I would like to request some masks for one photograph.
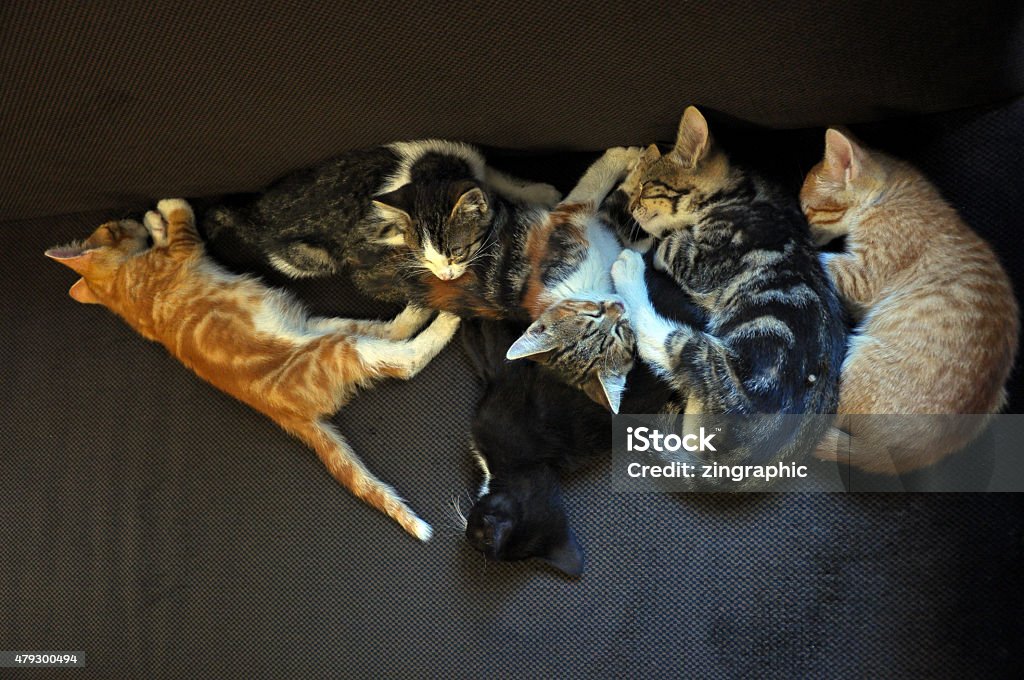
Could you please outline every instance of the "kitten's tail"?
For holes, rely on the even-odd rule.
[[[347,441],[330,425],[321,421],[281,423],[285,428],[314,449],[332,476],[360,499],[395,520],[409,533],[421,541],[428,541],[432,534],[430,525],[418,518],[392,488],[375,477],[362,463]]]

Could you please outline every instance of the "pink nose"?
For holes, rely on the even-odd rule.
[[[438,278],[445,281],[451,280],[455,278],[454,273],[449,269],[445,269],[437,273]]]

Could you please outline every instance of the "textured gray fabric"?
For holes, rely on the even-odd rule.
[[[718,2],[635,0],[628,2],[452,0],[442,6],[385,0],[369,3],[284,2],[47,2],[9,0],[0,7],[0,219],[128,207],[139,209],[158,197],[256,189],[282,173],[351,148],[400,139],[440,136],[504,147],[593,149],[670,137],[682,108],[693,102],[757,123],[781,127],[860,122],[994,102],[1024,92],[1022,4],[1005,0],[940,0],[833,2],[801,0],[781,6],[744,0]]]

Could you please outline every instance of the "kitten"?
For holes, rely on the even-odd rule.
[[[869,472],[906,472],[930,465],[965,446],[985,427],[988,418],[925,418],[922,414],[993,414],[1006,404],[1005,384],[1018,349],[1019,317],[1011,283],[991,248],[964,223],[923,174],[906,163],[864,148],[834,128],[826,132],[824,159],[809,172],[799,198],[819,245],[845,234],[847,252],[821,256],[842,297],[861,318],[842,367],[838,425],[853,433],[832,429],[816,454],[826,460],[842,460]],[[906,418],[843,418],[854,414],[915,414]]]
[[[315,168],[303,170],[284,177],[258,197],[247,197],[204,210],[203,226],[208,238],[215,238],[228,231],[257,248],[276,269],[294,278],[335,274],[348,267],[356,284],[366,293],[388,301],[404,300],[400,274],[406,267],[426,271],[444,279],[458,278],[487,238],[486,224],[477,224],[462,213],[473,211],[477,185],[486,186],[511,201],[551,206],[560,196],[551,185],[522,182],[487,166],[480,152],[468,144],[438,140],[425,140],[350,151]],[[408,220],[412,189],[423,184],[431,184],[429,209],[420,220]]]
[[[667,272],[706,314],[706,323],[698,325],[668,321],[652,308],[643,278],[644,264],[637,252],[623,251],[611,270],[617,291],[625,299],[637,337],[639,356],[687,397],[687,414],[776,414],[776,418],[733,421],[732,439],[738,443],[729,453],[719,452],[717,462],[774,463],[800,458],[814,447],[828,426],[824,418],[804,418],[781,446],[766,445],[777,440],[788,414],[834,414],[838,398],[838,376],[846,341],[843,313],[835,291],[821,269],[806,223],[796,203],[756,175],[734,165],[712,141],[704,117],[692,106],[682,116],[675,148],[663,156],[655,145],[649,146],[622,186],[629,196],[632,214],[643,231],[660,240],[654,255],[654,266]]]
[[[82,277],[70,288],[70,296],[78,302],[102,304],[118,315],[145,338],[159,342],[200,377],[267,416],[313,448],[335,478],[363,500],[397,521],[407,532],[424,541],[430,537],[432,529],[406,506],[394,491],[367,470],[345,440],[324,420],[352,397],[357,388],[384,377],[411,378],[444,347],[457,328],[458,318],[443,314],[411,341],[430,313],[411,306],[390,322],[309,317],[299,303],[284,293],[267,287],[254,278],[227,273],[205,255],[190,206],[182,200],[165,200],[145,216],[145,226],[131,219],[104,224],[82,243],[46,251],[47,256],[73,269]],[[153,247],[147,247],[147,229],[152,238]]]
[[[579,391],[567,385],[542,364],[506,360],[506,352],[522,331],[522,323],[477,320],[463,323],[462,344],[485,388],[472,423],[472,452],[483,474],[483,482],[466,516],[458,509],[468,543],[490,559],[506,561],[539,558],[571,577],[583,572],[583,551],[568,521],[558,475],[564,471],[578,468],[611,451],[612,439],[610,413]],[[622,405],[628,412],[645,413],[674,410],[672,390],[639,363],[629,376],[630,391]]]
[[[633,362],[634,342],[623,304],[613,293],[609,270],[621,247],[601,207],[603,199],[617,185],[639,153],[639,149],[613,148],[590,167],[567,198],[552,210],[512,203],[495,192],[482,187],[471,196],[472,216],[494,236],[481,248],[461,277],[446,280],[424,273],[407,280],[409,299],[419,305],[444,310],[463,316],[533,322],[525,334],[507,351],[510,359],[527,357],[548,364],[563,379],[612,411],[617,411],[625,380]],[[436,188],[425,184],[412,187],[410,221],[428,220],[427,207]]]

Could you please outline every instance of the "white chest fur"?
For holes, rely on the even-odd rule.
[[[612,230],[597,216],[590,215],[580,219],[589,245],[586,256],[580,266],[568,277],[554,286],[548,291],[552,299],[557,300],[569,298],[585,298],[592,296],[603,299],[613,292],[610,269],[622,248]]]

